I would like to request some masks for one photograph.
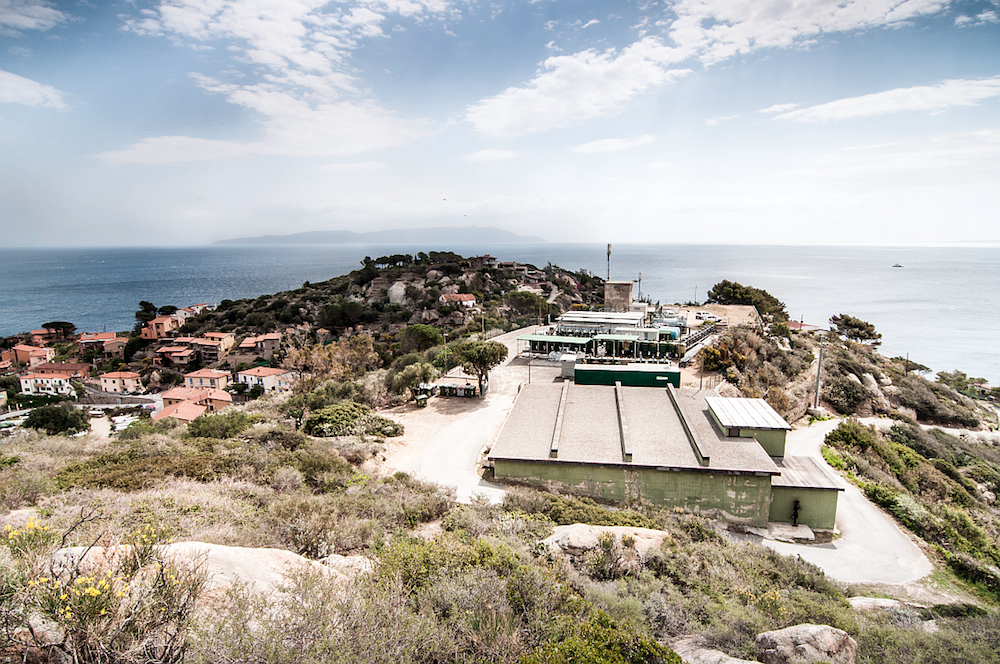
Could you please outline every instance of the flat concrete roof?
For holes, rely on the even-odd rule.
[[[724,428],[735,428],[791,430],[790,426],[764,399],[709,397],[706,401]]]
[[[772,477],[772,487],[804,488],[836,490],[843,491],[845,488],[839,478],[816,460],[810,457],[785,457],[781,459],[773,459],[775,463],[781,470],[781,476]]]
[[[525,385],[521,390],[499,436],[489,455],[490,459],[515,460],[560,463],[581,463],[723,472],[734,472],[776,475],[780,470],[755,439],[724,437],[711,422],[705,397],[716,393],[684,390],[674,392],[683,420],[664,389],[643,387],[620,387],[606,386],[547,383]],[[689,430],[709,459],[708,465],[703,465],[688,434]],[[564,388],[567,392],[564,406],[559,410]],[[553,447],[558,450],[556,458],[550,458]],[[625,460],[625,451],[632,455],[630,461]]]

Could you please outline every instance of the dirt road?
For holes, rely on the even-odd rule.
[[[518,336],[531,333],[541,328],[525,328],[493,338],[508,346],[508,357],[505,363],[490,373],[490,389],[486,398],[432,397],[426,408],[420,409],[410,405],[383,413],[404,425],[404,436],[391,440],[386,462],[388,469],[405,471],[415,477],[455,488],[459,501],[468,502],[478,495],[495,502],[503,501],[503,486],[483,481],[479,474],[480,458],[485,447],[492,443],[513,403],[520,386],[529,381],[529,370],[532,382],[554,380],[560,370],[551,362],[531,361],[516,357]],[[465,381],[475,384],[476,378],[462,374],[461,369],[453,369],[438,382],[460,383]]]

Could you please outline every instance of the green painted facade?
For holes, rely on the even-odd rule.
[[[815,489],[791,487],[771,487],[771,503],[769,513],[769,521],[791,523],[794,501],[798,500],[800,504],[798,519],[798,523],[806,525],[813,529],[826,530],[834,530],[839,491],[826,489]]]
[[[713,411],[709,410],[714,426],[725,435],[756,439],[761,446],[769,456],[783,458],[785,453],[786,431],[774,429],[757,429],[741,428],[736,430],[724,428]]]
[[[668,383],[676,388],[680,388],[680,372],[676,370],[653,370],[639,367],[590,365],[577,365],[575,369],[574,380],[576,384],[585,385],[602,385],[613,386],[618,381],[624,386],[665,388]]]
[[[494,469],[496,477],[559,491],[619,502],[629,499],[639,499],[669,508],[680,507],[690,512],[723,517],[734,522],[763,527],[768,519],[768,505],[771,492],[770,477],[747,474],[728,474],[724,472],[705,472],[681,470],[659,470],[655,468],[561,462],[517,461],[496,458]]]

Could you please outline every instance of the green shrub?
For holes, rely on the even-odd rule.
[[[681,658],[671,650],[638,631],[632,625],[616,622],[602,612],[595,612],[587,622],[569,627],[552,641],[541,646],[521,660],[523,664],[681,664]]]
[[[402,425],[375,414],[368,407],[352,402],[345,402],[336,405],[324,407],[312,413],[306,421],[303,429],[306,434],[321,437],[329,437],[359,435],[373,435],[383,437],[391,437],[403,435]]]
[[[263,419],[261,416],[249,414],[239,410],[228,410],[201,415],[188,424],[188,435],[192,437],[224,439],[233,437]]]
[[[32,428],[42,430],[48,435],[71,434],[89,430],[90,424],[86,413],[70,404],[65,402],[57,405],[51,405],[41,406],[31,411],[25,419],[23,426],[27,428]]]

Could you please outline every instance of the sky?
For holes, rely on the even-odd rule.
[[[522,0],[244,0],[80,1],[0,0],[0,245],[13,246],[201,245],[228,238],[322,230],[362,231],[435,226],[492,226],[554,242],[656,242],[746,244],[1000,244],[1000,0]]]

